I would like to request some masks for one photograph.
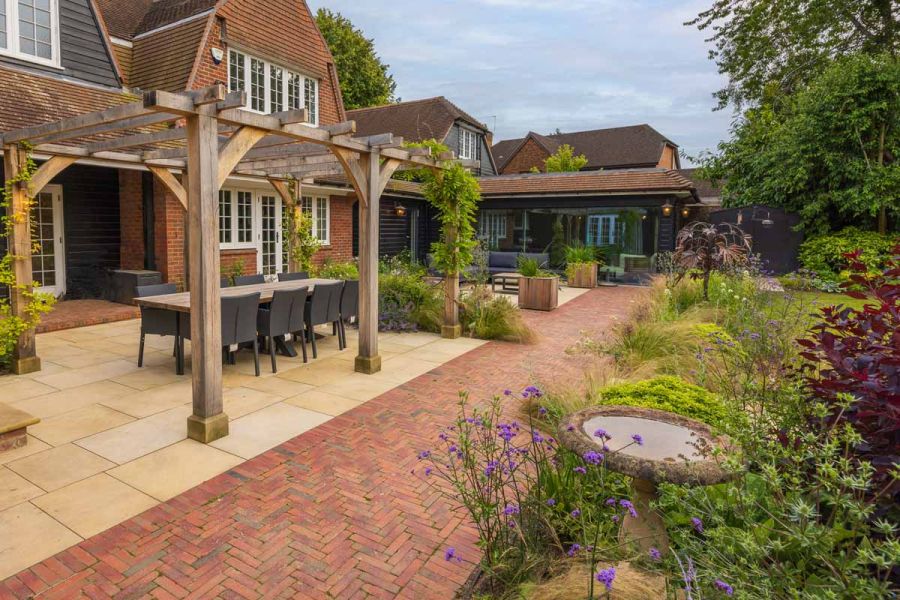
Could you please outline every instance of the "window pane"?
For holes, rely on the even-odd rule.
[[[270,66],[270,85],[271,105],[270,112],[280,112],[284,110],[284,92],[283,88],[284,74],[282,69],[274,66]]]
[[[51,59],[53,54],[50,5],[49,0],[18,0],[19,20],[19,46],[22,53],[47,59]],[[4,33],[3,37],[4,47],[6,42]],[[3,18],[5,31],[5,14]]]
[[[265,62],[251,57],[250,62],[251,80],[250,85],[251,107],[255,111],[265,112],[266,103],[265,94]]]
[[[7,33],[7,22],[6,5],[5,1],[0,3],[0,48],[8,48]]]
[[[245,56],[237,51],[231,50],[229,53],[229,91],[242,91],[246,89],[245,72]]]
[[[303,105],[302,85],[301,84],[302,79],[301,76],[295,73],[289,73],[288,80],[288,105],[289,109],[300,109]]]
[[[228,244],[232,243],[232,202],[231,191],[227,190],[220,190],[219,195],[219,233],[220,243],[224,244]]]
[[[305,81],[305,107],[309,112],[310,123],[318,124],[318,85],[316,80],[307,78]]]
[[[308,217],[312,217],[313,205],[313,201],[312,197],[304,196],[301,199],[301,207],[303,214]]]
[[[252,235],[253,231],[252,196],[251,192],[238,192],[238,204],[237,208],[238,224],[238,243],[249,243],[253,241]]]
[[[317,198],[316,225],[316,231],[318,239],[324,242],[328,240],[328,228],[329,216],[328,214],[329,202],[327,198]]]

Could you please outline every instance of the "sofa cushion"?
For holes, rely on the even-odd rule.
[[[517,267],[518,253],[512,252],[490,252],[489,265],[493,270],[495,268],[500,269],[514,269]]]

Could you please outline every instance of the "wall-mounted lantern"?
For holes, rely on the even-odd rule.
[[[690,210],[688,207],[684,207],[681,212],[682,217],[686,219],[690,216]]]
[[[668,200],[662,207],[662,212],[663,216],[668,217],[672,215],[674,207],[673,206]]]
[[[408,210],[404,205],[400,203],[395,203],[395,212],[396,216],[402,218],[407,216]]]

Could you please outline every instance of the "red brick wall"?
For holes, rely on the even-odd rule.
[[[121,268],[135,270],[143,269],[145,254],[143,224],[142,180],[142,173],[138,171],[126,170],[119,170],[120,235],[120,258]]]
[[[162,274],[163,281],[173,283],[184,283],[184,229],[186,212],[181,203],[154,177],[155,251],[157,268]]]
[[[209,32],[206,39],[206,46],[200,51],[197,62],[194,66],[194,74],[188,85],[190,89],[198,89],[219,83],[226,85],[228,80],[227,63],[227,48],[222,39],[221,19],[214,18]],[[211,52],[215,47],[226,52],[225,57],[219,65],[214,64]]]
[[[352,259],[352,209],[355,197],[331,196],[330,207],[330,245],[322,247],[313,258],[313,264],[320,265],[328,261],[335,262],[344,262]]]
[[[501,174],[515,174],[529,172],[532,167],[536,167],[542,171],[544,170],[544,161],[550,156],[546,151],[532,139],[528,139],[520,149],[507,164],[503,169]]]
[[[257,274],[257,251],[254,249],[239,249],[237,250],[224,250],[220,251],[221,270],[223,274],[231,275],[231,268],[236,265],[243,262],[242,275]]]

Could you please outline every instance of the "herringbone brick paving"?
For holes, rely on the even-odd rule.
[[[456,416],[458,391],[468,390],[473,399],[487,399],[506,388],[519,389],[536,381],[575,379],[582,371],[584,358],[565,353],[583,333],[601,334],[617,318],[625,316],[640,289],[619,287],[595,290],[550,313],[527,313],[527,320],[541,335],[535,346],[489,343],[142,514],[34,566],[0,583],[0,598],[306,598],[414,598],[418,600],[451,598],[478,559],[475,532],[440,494],[412,472],[416,467],[416,453],[432,444],[438,429]],[[442,554],[447,546],[456,547],[468,564],[447,563]]]

